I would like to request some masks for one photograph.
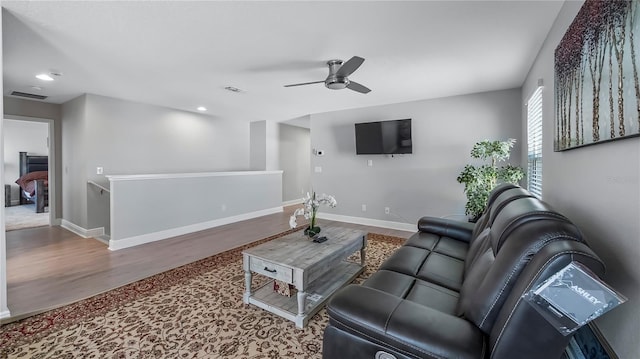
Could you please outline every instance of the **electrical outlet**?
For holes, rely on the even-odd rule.
[[[367,163],[368,166],[371,167],[373,166],[373,161],[372,160],[368,160]]]
[[[361,207],[363,212],[366,212],[367,209],[366,204],[362,204],[362,206]]]
[[[96,174],[100,175],[103,174],[103,167],[97,167],[96,172]]]
[[[384,210],[386,215],[390,214],[390,207],[385,207]]]

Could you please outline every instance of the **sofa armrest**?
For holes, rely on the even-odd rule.
[[[445,357],[467,359],[485,358],[486,348],[486,339],[483,333],[471,323],[463,319],[372,288],[355,285],[349,285],[335,294],[327,306],[331,325],[341,330],[389,348],[390,350],[420,357]]]
[[[469,242],[475,225],[476,224],[472,223],[454,220],[436,217],[427,217],[419,218],[418,225],[418,230],[422,232],[426,232],[449,237],[462,241]]]

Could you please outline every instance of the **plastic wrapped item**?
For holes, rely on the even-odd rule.
[[[291,297],[295,293],[295,289],[292,285],[280,280],[274,280],[273,283],[273,291],[279,294],[287,297]]]
[[[522,296],[532,306],[563,335],[569,335],[592,320],[626,301],[626,298],[615,291],[583,265],[577,262],[571,263]]]

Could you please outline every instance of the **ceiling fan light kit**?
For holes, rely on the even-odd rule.
[[[327,64],[329,68],[329,74],[325,80],[310,82],[285,85],[285,87],[290,87],[306,85],[320,83],[324,83],[326,88],[337,90],[347,88],[354,91],[365,94],[371,91],[369,88],[356,82],[348,80],[348,77],[360,67],[365,59],[354,55],[351,59],[346,62],[338,59],[334,60],[329,60]]]

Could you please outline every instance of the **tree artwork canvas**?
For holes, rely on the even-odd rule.
[[[640,135],[640,87],[639,83],[640,57],[638,53],[640,46],[640,0],[586,0],[555,51],[555,129],[554,150],[559,151]]]

